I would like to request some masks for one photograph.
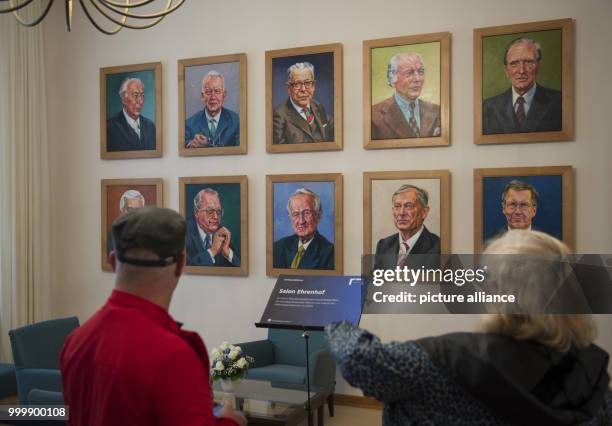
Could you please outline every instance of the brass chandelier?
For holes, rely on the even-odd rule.
[[[136,13],[138,8],[157,2],[159,0],[120,0],[116,1],[108,0],[78,0],[85,14],[89,20],[100,32],[110,35],[115,34],[123,28],[138,29],[146,29],[158,24],[165,16],[175,11],[183,4],[185,0],[160,0],[165,3],[164,9],[148,13]],[[21,25],[32,27],[38,25],[47,15],[55,0],[48,0],[40,15],[27,22],[19,12],[36,0],[0,0],[0,13],[12,13]],[[73,0],[63,0],[65,5],[65,15],[67,31],[71,31],[72,23]],[[97,19],[104,18],[117,25],[114,29],[108,30],[100,25]],[[138,24],[128,21],[129,18],[143,22]],[[94,7],[97,11],[97,15],[92,14]],[[146,10],[154,10],[150,5]]]

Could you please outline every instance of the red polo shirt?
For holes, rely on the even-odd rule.
[[[178,426],[205,425],[237,425],[234,421],[226,418],[218,419],[213,416],[213,404],[209,378],[209,361],[204,343],[197,333],[182,330],[167,312],[159,306],[136,296],[115,289],[105,305],[88,321],[69,335],[61,355],[61,365],[64,401],[69,407],[69,425],[97,426],[166,425]]]

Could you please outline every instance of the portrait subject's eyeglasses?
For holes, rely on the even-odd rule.
[[[130,96],[134,101],[137,101],[139,98],[144,99],[145,93],[143,92],[132,92],[131,91]]]
[[[425,75],[425,68],[421,68],[417,69],[412,69],[403,71],[399,74],[406,78],[414,78],[415,76],[424,77]]]
[[[395,212],[399,212],[403,209],[409,210],[413,210],[417,208],[418,206],[418,204],[414,203],[406,203],[404,204],[394,204],[393,207],[393,211]]]
[[[315,82],[314,80],[307,80],[303,81],[290,81],[288,84],[294,89],[299,89],[303,88],[310,89],[314,86]]]
[[[513,68],[514,69],[518,68],[521,64],[526,68],[530,68],[530,69],[535,67],[537,63],[537,61],[528,59],[529,60],[515,60],[508,63],[509,67]]]
[[[311,210],[305,209],[307,210],[297,211],[292,211],[290,215],[293,221],[294,220],[298,220],[302,217],[307,220],[311,219],[313,217],[313,213],[312,210]]]
[[[224,213],[224,210],[222,209],[216,209],[208,208],[203,210],[205,214],[207,217],[211,217],[215,215],[219,216],[217,217],[222,217]]]
[[[515,210],[525,211],[526,210],[533,206],[531,203],[524,202],[518,203],[514,202],[510,202],[505,204],[506,209],[514,211]]]
[[[221,89],[213,89],[215,90],[209,89],[204,90],[204,92],[205,96],[210,96],[214,93],[217,96],[223,95],[224,91],[225,90]]]

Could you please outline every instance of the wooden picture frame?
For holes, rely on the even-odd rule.
[[[248,180],[246,175],[227,176],[179,177],[179,212],[187,219],[187,231],[186,244],[187,260],[185,268],[186,273],[203,275],[248,276]],[[228,230],[230,235],[229,244],[232,254],[228,256],[224,254],[223,241],[227,235]],[[196,197],[200,197],[200,210],[196,209]],[[239,212],[233,211],[230,207],[238,206]],[[221,238],[215,251],[215,246],[217,237]],[[205,239],[206,234],[210,234],[209,244]],[[222,210],[219,216],[218,209]],[[202,191],[210,193],[205,195]],[[217,208],[217,213],[212,212]]]
[[[268,276],[287,275],[341,275],[343,271],[343,179],[340,173],[323,173],[321,174],[287,174],[266,176],[266,199],[267,209],[266,232],[267,237],[266,264],[266,272]],[[296,209],[297,219],[292,219],[287,210],[290,199],[303,189],[315,193],[321,200],[321,211],[318,220],[314,212],[306,213],[311,209],[316,210],[314,198],[303,192],[293,200],[301,205]],[[306,251],[298,258],[298,232],[306,235],[314,230],[316,231],[313,238],[309,240]],[[296,261],[300,262],[296,268],[291,268],[291,264]],[[333,209],[328,209],[331,203]]]
[[[567,141],[574,138],[574,39],[572,18],[474,29],[474,126],[475,144],[492,144]],[[537,46],[528,40],[513,44],[523,37],[536,42],[540,48],[540,59],[538,59]],[[526,90],[524,106],[518,106],[519,94]],[[508,63],[508,54],[515,58]],[[535,91],[526,89],[534,87]]]
[[[343,142],[342,43],[266,51],[266,144],[267,152],[274,153],[343,150]],[[314,83],[311,89],[302,84],[297,86],[290,85],[288,81],[288,68],[296,64],[308,64],[314,66]],[[309,119],[305,118],[292,104],[292,96],[295,96],[299,103],[309,103]],[[300,68],[300,81],[308,82],[312,78],[307,69]]]
[[[451,37],[449,32],[434,33],[363,41],[364,76],[363,74],[364,149],[377,149],[446,146],[450,145],[450,64]],[[415,122],[408,118],[410,108],[416,109]],[[420,88],[415,90],[413,80],[421,78]]]
[[[144,205],[148,206],[163,207],[163,182],[162,178],[139,178],[135,179],[101,179],[101,268],[106,271],[112,271],[112,267],[108,261],[108,254],[113,248],[111,229],[113,221],[121,214],[133,208],[141,207]]]
[[[148,63],[100,68],[100,155],[102,159],[154,158],[162,156],[163,143],[162,138],[162,67],[161,62]],[[122,89],[122,85],[128,79],[139,79],[143,87],[138,87],[136,82],[132,80],[126,90],[133,90],[129,97],[125,97],[119,93]],[[129,116],[137,118],[137,122],[128,122]]]
[[[179,133],[178,146],[180,156],[197,156],[247,154],[247,84],[246,53],[178,60]],[[214,133],[206,118],[216,115],[215,127]],[[211,85],[209,95],[205,95],[202,88],[204,83]],[[215,90],[219,90],[224,85],[223,95],[215,94]],[[215,73],[219,74],[222,78],[214,77]]]
[[[414,185],[426,191],[428,195],[428,205],[430,209],[423,223],[424,228],[435,237],[439,237],[440,254],[451,254],[451,203],[450,170],[422,170],[420,171],[397,171],[363,172],[363,204],[364,208],[363,221],[363,255],[376,254],[376,247],[379,241],[398,235],[398,229],[396,228],[392,205],[393,194],[404,184]],[[374,224],[374,218],[378,218],[380,223]],[[428,252],[415,254],[432,254]]]
[[[482,253],[486,240],[500,235],[508,229],[508,221],[517,221],[521,227],[528,222],[532,229],[545,232],[561,240],[573,250],[574,244],[574,179],[572,166],[544,166],[542,167],[519,167],[474,169],[474,253]],[[534,197],[529,188],[522,185],[518,195],[525,194],[529,196],[529,201],[524,201],[532,206],[519,207],[519,201],[515,202],[516,206],[507,209],[504,204],[510,192],[505,191],[511,181],[529,185],[537,191],[538,200],[533,211]],[[519,210],[515,219],[512,212]]]

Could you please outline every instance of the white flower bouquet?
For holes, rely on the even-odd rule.
[[[237,380],[243,378],[248,368],[254,361],[252,357],[245,355],[239,346],[235,346],[224,341],[218,348],[214,348],[211,352],[211,375],[213,380],[226,379]]]

